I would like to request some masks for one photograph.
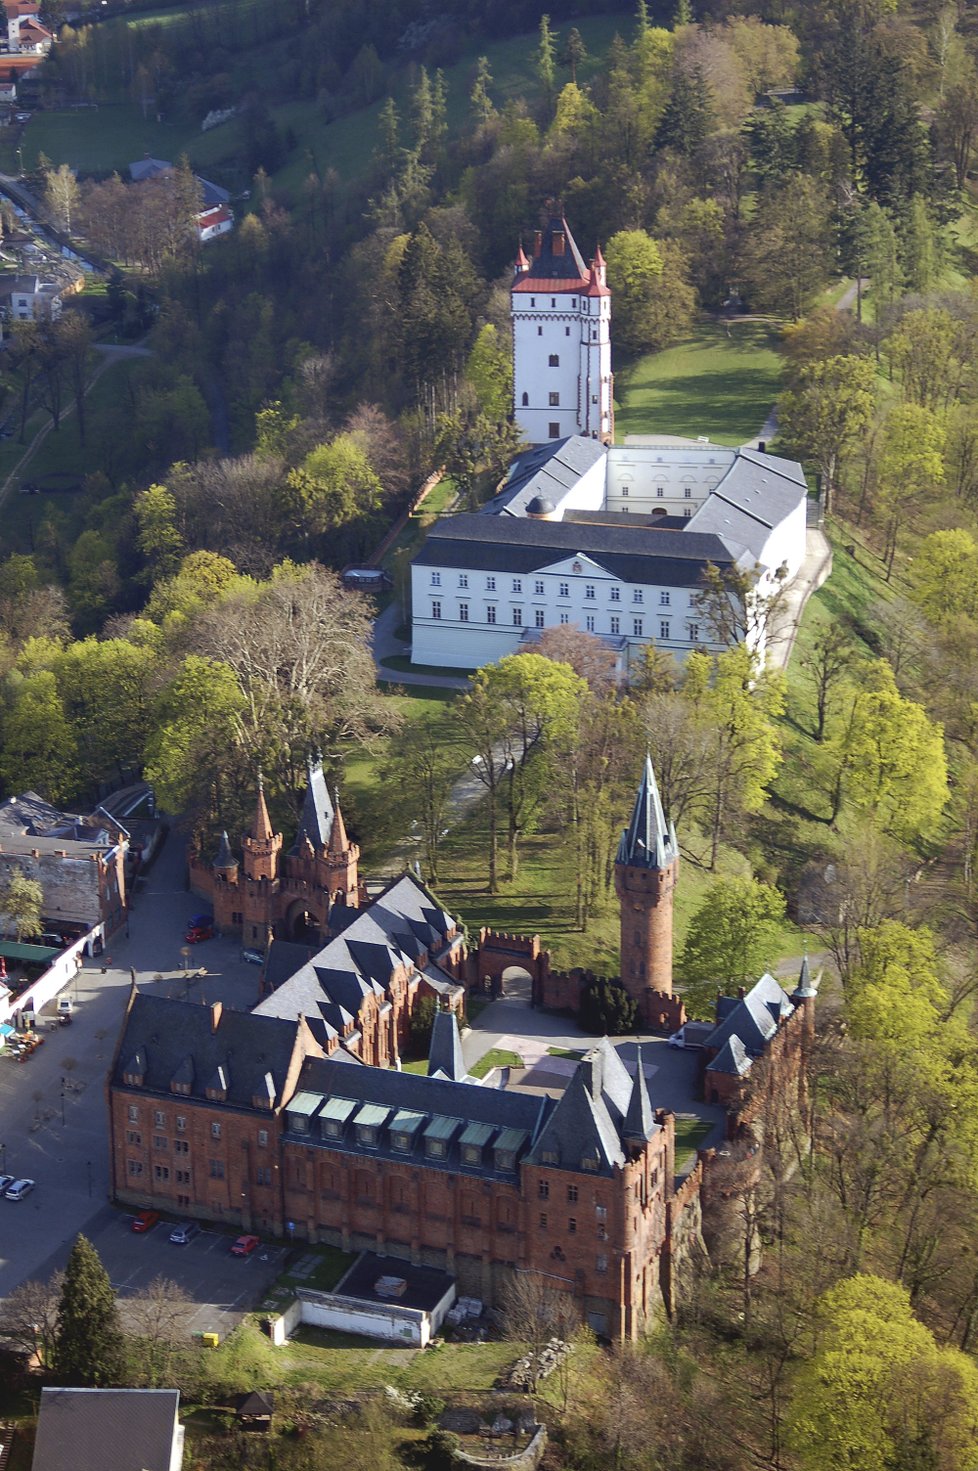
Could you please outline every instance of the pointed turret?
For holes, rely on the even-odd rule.
[[[349,844],[340,805],[339,792],[337,788],[334,793],[335,805],[329,844],[329,851],[332,856],[337,857],[346,854]]]
[[[432,1027],[427,1076],[441,1076],[457,1082],[464,1081],[467,1073],[463,1057],[458,1023],[453,1011],[439,1011],[435,1015]]]
[[[650,756],[647,755],[643,774],[629,826],[622,834],[616,862],[630,866],[663,869],[675,861],[679,853],[674,826],[666,820]]]
[[[641,1045],[637,1050],[637,1068],[622,1132],[626,1141],[643,1143],[649,1139],[657,1128],[652,1111],[644,1070]]]
[[[215,875],[231,883],[237,875],[238,863],[231,849],[228,835],[226,829],[221,835],[218,850],[212,865]]]
[[[526,255],[521,241],[514,265],[514,273],[518,275],[529,270],[530,264],[529,260]]]
[[[674,826],[666,820],[651,760],[647,755],[629,826],[622,834],[615,861],[615,886],[620,904],[620,976],[625,989],[640,1005],[645,1026],[672,1028],[681,1023],[680,1007],[672,1004],[672,925],[673,895],[679,868],[679,849]]]
[[[252,838],[260,842],[268,842],[273,836],[273,831],[264,794],[263,781],[260,771],[258,777],[258,791],[255,816],[250,834]]]
[[[329,847],[334,824],[334,813],[320,759],[310,758],[307,763],[307,785],[298,827],[294,851],[299,853],[306,842],[310,845],[314,853],[320,853]]]
[[[812,999],[817,996],[821,974],[812,978],[808,957],[806,952],[803,959],[796,986],[790,998],[796,1004],[801,1001]]]

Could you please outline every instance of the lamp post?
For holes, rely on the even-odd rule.
[[[6,1154],[6,1143],[0,1143],[0,1174],[5,1174]]]
[[[66,1080],[63,1075],[61,1078],[60,1096],[61,1110],[61,1116],[62,1126],[65,1127],[65,1090]]]

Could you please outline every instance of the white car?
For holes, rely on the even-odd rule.
[[[675,1048],[682,1049],[686,1047],[685,1034],[685,1030],[682,1026],[681,1028],[669,1036],[667,1040],[670,1047]]]
[[[35,1188],[35,1182],[31,1179],[24,1178],[15,1181],[5,1192],[6,1199],[16,1201],[21,1200]]]

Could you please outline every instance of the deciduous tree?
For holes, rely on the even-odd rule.
[[[688,1012],[700,1016],[709,1015],[718,988],[728,990],[753,983],[774,960],[779,928],[785,913],[785,899],[778,890],[753,878],[718,879],[709,887],[700,906],[691,919],[677,968]]]

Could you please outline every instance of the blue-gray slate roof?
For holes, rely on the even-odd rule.
[[[629,826],[623,832],[618,848],[616,861],[624,865],[662,870],[678,858],[678,845],[674,825],[666,820],[650,756],[647,755]]]

